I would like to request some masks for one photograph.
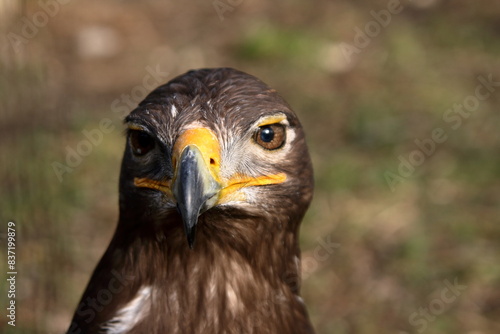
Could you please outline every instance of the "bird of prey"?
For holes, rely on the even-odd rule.
[[[257,333],[262,334],[313,333],[306,308],[300,296],[300,251],[298,241],[299,226],[312,198],[313,186],[312,167],[301,124],[289,105],[272,89],[255,77],[230,68],[215,68],[190,71],[155,89],[126,117],[127,139],[119,182],[119,221],[111,243],[96,268],[76,310],[68,333],[166,333],[170,334],[203,333]]]

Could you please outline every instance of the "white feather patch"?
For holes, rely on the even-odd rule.
[[[170,111],[173,119],[174,118],[175,118],[178,112],[175,106],[175,105],[172,104],[171,107]]]
[[[151,286],[147,286],[140,289],[134,299],[118,311],[115,317],[108,321],[104,327],[109,334],[119,334],[126,333],[136,326],[149,312],[150,308]]]

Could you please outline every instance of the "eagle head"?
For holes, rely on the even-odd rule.
[[[197,228],[204,231],[201,237],[209,238],[218,232],[238,238],[238,229],[223,225],[221,221],[213,218],[222,215],[264,217],[273,220],[274,228],[296,229],[312,197],[312,168],[302,128],[297,117],[290,107],[275,91],[253,76],[230,68],[193,70],[174,79],[150,93],[125,119],[127,127],[127,141],[121,173],[121,216],[132,224],[148,222],[163,229],[167,228],[175,235],[181,224],[190,249],[194,247]],[[291,226],[278,226],[286,223]]]

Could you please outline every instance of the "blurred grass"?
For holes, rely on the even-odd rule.
[[[419,328],[409,322],[409,316],[438,298],[446,280],[468,286],[448,309],[428,323],[424,333],[498,333],[500,329],[500,154],[500,116],[498,112],[500,92],[495,92],[454,132],[441,120],[445,111],[475,92],[478,74],[500,80],[499,5],[485,2],[412,1],[349,63],[338,50],[341,42],[353,44],[355,26],[362,29],[372,18],[369,11],[385,9],[386,1],[293,2],[289,3],[244,2],[221,20],[209,2],[178,5],[150,0],[140,4],[133,2],[72,2],[62,8],[19,53],[14,53],[6,41],[0,53],[0,213],[1,225],[14,218],[18,227],[18,323],[14,330],[1,317],[0,331],[7,333],[55,333],[64,330],[90,274],[109,241],[117,219],[117,190],[119,166],[124,145],[119,116],[110,109],[113,101],[142,83],[147,66],[158,66],[172,77],[194,67],[232,66],[258,76],[279,91],[297,111],[306,130],[315,168],[316,194],[301,231],[303,255],[313,267],[304,268],[303,294],[318,333],[417,333]],[[448,140],[392,192],[383,174],[387,171],[397,172],[400,154],[406,158],[416,147],[413,140],[429,138],[434,127],[446,128]],[[55,161],[64,162],[67,146],[74,148],[84,137],[81,130],[97,128],[101,118],[111,118],[115,127],[72,172],[64,175],[63,182],[59,182],[50,164]],[[29,17],[40,8],[35,1],[26,1],[25,12],[0,10],[0,27],[5,33],[22,31],[21,15]],[[84,38],[89,28],[113,32],[103,45],[118,45],[106,52],[88,53],[99,41]],[[340,244],[325,261],[313,258],[320,239]],[[0,308],[4,309],[6,292],[2,284]],[[4,261],[0,261],[0,271],[6,272]]]

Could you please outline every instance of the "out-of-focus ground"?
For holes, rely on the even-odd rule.
[[[0,0],[0,245],[0,333],[60,333],[66,328],[90,274],[108,244],[117,220],[117,185],[124,140],[121,119],[145,95],[144,80],[158,85],[192,68],[230,66],[254,74],[278,90],[299,114],[307,133],[315,168],[316,196],[301,229],[304,275],[302,293],[318,333],[439,333],[500,334],[500,2],[455,0],[371,1],[201,1],[178,3],[157,0],[141,1],[26,1]],[[7,221],[14,220],[17,228],[16,328],[7,324],[6,255]],[[104,134],[99,122],[109,118],[113,130]],[[92,143],[84,133],[94,133]]]

